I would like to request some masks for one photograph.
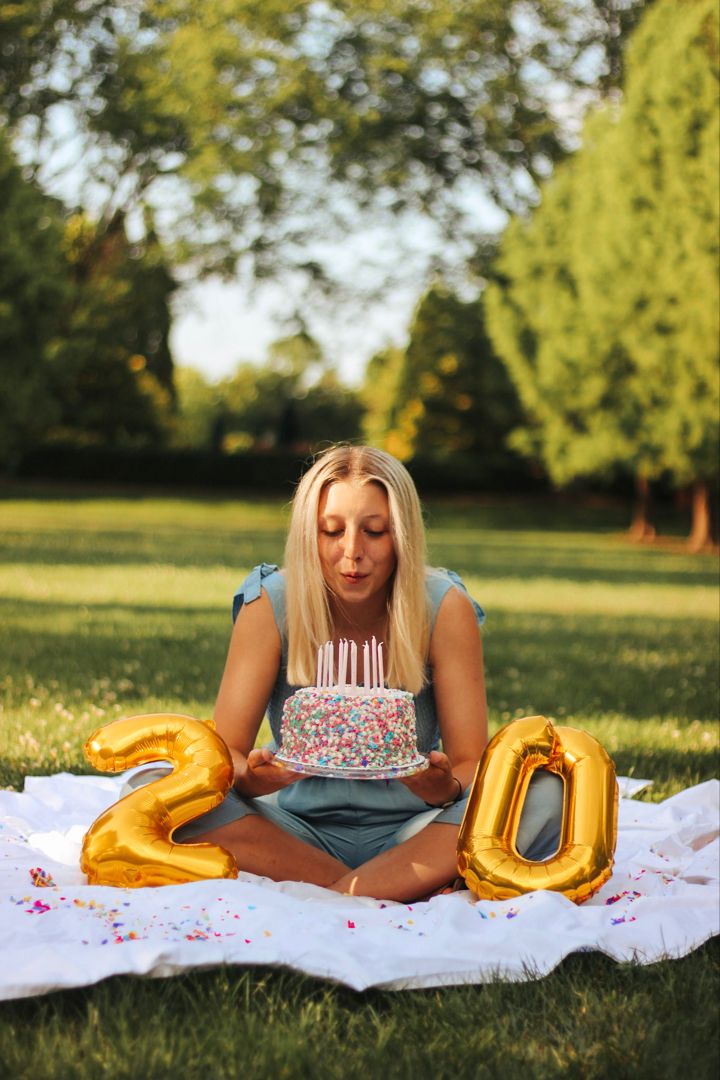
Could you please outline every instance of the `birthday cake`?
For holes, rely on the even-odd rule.
[[[417,749],[414,702],[411,694],[398,690],[351,696],[334,688],[307,687],[298,691],[285,702],[281,727],[281,749],[278,757],[305,770],[342,774],[350,770],[377,776],[377,770],[395,775],[416,771],[424,762]]]
[[[426,759],[418,752],[413,694],[379,685],[377,675],[361,687],[339,676],[337,683],[299,689],[285,701],[281,724],[281,747],[275,757],[278,761],[300,771],[318,775],[341,776],[352,778],[390,778],[412,774],[427,766]],[[319,665],[318,683],[332,683],[331,677],[322,673]]]

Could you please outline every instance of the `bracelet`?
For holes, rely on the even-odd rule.
[[[442,804],[425,804],[434,809],[438,809],[443,810],[457,803],[463,795],[463,788],[461,782],[457,777],[453,775],[452,778],[457,785],[457,793],[449,800]]]

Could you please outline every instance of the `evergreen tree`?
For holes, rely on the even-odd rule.
[[[718,13],[711,0],[658,1],[648,13],[629,49],[625,98],[618,108],[610,107],[587,122],[583,147],[544,188],[541,207],[528,219],[515,219],[507,231],[488,296],[489,327],[496,347],[506,363],[526,411],[527,423],[515,436],[516,446],[541,458],[554,481],[562,485],[577,476],[604,474],[620,466],[635,472],[641,487],[666,474],[677,487],[693,483],[697,489],[693,544],[699,546],[707,540],[707,498],[718,469],[718,127],[717,82]]]
[[[395,453],[401,457],[409,456],[409,449],[403,442],[401,446],[398,436],[391,434],[395,429],[401,380],[403,375],[405,355],[404,349],[396,346],[389,346],[371,357],[366,366],[361,396],[364,411],[363,420],[363,431],[365,439],[369,444]],[[391,445],[396,446],[393,451]]]
[[[387,448],[405,459],[419,453],[438,458],[464,454],[490,461],[507,457],[505,441],[510,430],[521,419],[517,395],[503,366],[492,348],[484,326],[483,300],[464,301],[442,286],[435,286],[425,294],[418,306],[410,330],[410,338],[397,379],[397,387],[393,404],[394,422],[386,437]]]

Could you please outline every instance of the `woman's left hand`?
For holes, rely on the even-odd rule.
[[[454,778],[450,761],[447,755],[434,749],[428,756],[429,767],[420,772],[400,780],[417,796],[430,805],[439,807],[459,796],[458,789],[458,784]]]

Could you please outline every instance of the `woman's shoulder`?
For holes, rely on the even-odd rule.
[[[259,599],[264,590],[271,602],[278,626],[283,624],[285,612],[285,579],[283,571],[276,564],[261,563],[253,568],[235,592],[233,599],[232,614],[234,622],[243,605],[250,604]]]
[[[485,619],[485,612],[479,604],[470,594],[463,580],[455,571],[440,567],[428,567],[426,571],[426,591],[431,609],[431,622],[433,626],[442,601],[451,590],[456,589],[468,597],[472,605],[477,622],[481,625]]]

